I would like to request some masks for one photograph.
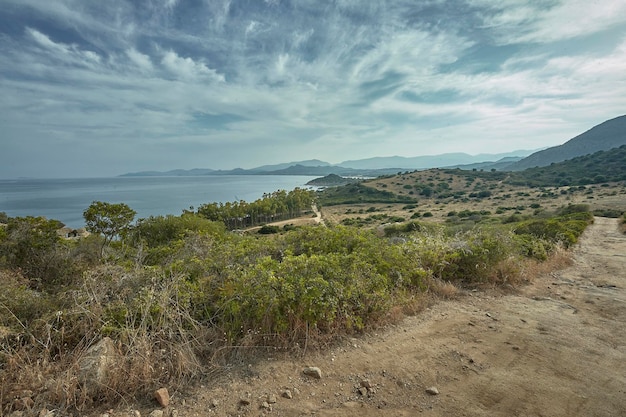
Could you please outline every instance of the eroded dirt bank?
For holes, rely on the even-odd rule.
[[[566,269],[541,277],[515,295],[493,296],[475,292],[454,301],[442,302],[416,317],[407,318],[402,324],[380,333],[346,341],[342,346],[325,353],[292,360],[270,360],[259,366],[251,367],[247,377],[227,380],[218,385],[172,395],[172,404],[165,410],[165,415],[196,416],[264,415],[285,416],[419,416],[626,416],[626,237],[620,233],[616,219],[597,218],[574,250],[574,264]],[[301,370],[308,365],[320,367],[322,379],[305,377]],[[426,391],[433,386],[440,392],[435,396]]]

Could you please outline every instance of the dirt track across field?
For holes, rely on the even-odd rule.
[[[168,412],[184,416],[358,416],[363,417],[374,416],[626,416],[626,236],[619,232],[617,219],[596,218],[574,250],[572,266],[536,279],[534,283],[522,288],[514,295],[500,295],[479,291],[466,293],[455,300],[438,303],[424,312],[376,334],[348,340],[332,350],[295,359],[271,359],[250,367],[246,376],[227,378],[220,383],[185,393],[174,393]],[[305,366],[318,366],[322,373],[321,379],[304,376],[302,371]],[[435,387],[439,394],[426,392],[431,387]]]

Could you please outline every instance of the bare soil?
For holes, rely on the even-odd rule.
[[[565,269],[542,276],[513,294],[502,294],[495,291],[463,291],[455,300],[439,302],[419,314],[372,334],[346,340],[331,349],[294,358],[275,357],[247,366],[243,373],[234,370],[190,392],[175,392],[165,415],[196,416],[381,416],[622,416],[626,415],[626,236],[619,231],[618,219],[596,218],[572,252],[573,264]],[[302,373],[305,366],[318,366],[323,374],[319,380]],[[436,387],[438,394],[427,393],[429,387]],[[152,409],[141,409],[142,416]],[[286,389],[293,398],[284,397]]]

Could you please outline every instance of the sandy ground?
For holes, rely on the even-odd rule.
[[[194,416],[382,416],[626,416],[626,236],[619,232],[617,219],[597,218],[573,252],[574,261],[571,267],[542,277],[513,295],[500,295],[479,291],[463,294],[457,300],[441,302],[415,317],[411,317],[378,333],[347,340],[331,350],[290,359],[271,358],[249,367],[243,376],[225,375],[218,381],[185,393],[174,393],[165,415]],[[318,366],[323,374],[319,380],[302,374],[305,366]],[[428,394],[429,387],[435,387],[439,394]]]

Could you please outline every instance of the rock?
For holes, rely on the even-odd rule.
[[[368,391],[367,392],[367,388],[363,387],[359,387],[357,391],[358,391],[358,393],[362,396],[366,396]]]
[[[269,394],[268,397],[267,402],[270,404],[275,404],[277,402],[277,398],[275,394]]]
[[[438,395],[439,393],[438,389],[435,387],[433,386],[426,389],[426,393],[430,394],[431,395]]]
[[[308,376],[318,379],[321,379],[322,375],[320,368],[316,367],[307,367],[303,369],[303,373]]]
[[[250,405],[251,402],[249,398],[245,397],[241,398],[240,397],[239,404],[243,406],[247,406]]]
[[[270,404],[266,401],[264,401],[263,403],[262,401],[261,407],[262,409],[269,410],[271,411],[271,407],[272,408]]]
[[[293,395],[291,391],[289,390],[285,390],[284,392],[283,390],[282,397],[289,399],[292,399],[293,397]]]
[[[163,410],[159,409],[155,409],[157,410],[153,410],[148,416],[149,417],[163,417],[164,413]]]
[[[365,379],[360,381],[360,386],[365,388],[367,389],[371,389],[372,387],[372,385],[368,379]]]
[[[105,337],[86,351],[84,356],[78,361],[79,369],[79,381],[85,385],[89,391],[95,392],[99,391],[104,387],[110,386],[108,379],[117,366],[121,363],[121,357],[117,351],[114,343],[110,338]]]
[[[179,413],[177,409],[173,409],[171,413],[170,417],[179,417]]]
[[[169,394],[167,388],[160,388],[154,392],[154,397],[161,407],[166,407],[170,404],[170,399]]]
[[[219,405],[219,401],[216,399],[212,399],[210,403],[211,407],[213,408],[217,408]]]

